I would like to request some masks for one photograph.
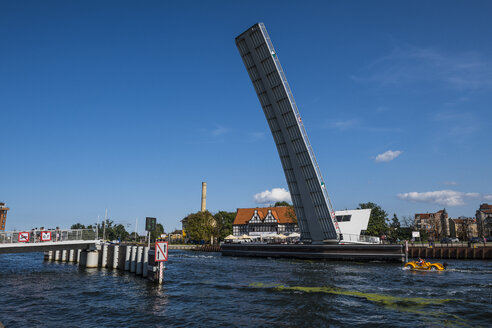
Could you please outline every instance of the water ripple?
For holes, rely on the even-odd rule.
[[[399,264],[332,262],[223,257],[216,253],[198,253],[182,251],[172,251],[165,273],[165,284],[159,287],[141,278],[121,271],[101,269],[79,269],[76,265],[44,262],[42,254],[22,254],[0,255],[0,320],[8,327],[203,327],[217,326],[238,327],[277,327],[346,326],[363,327],[377,325],[411,327],[450,327],[487,326],[492,312],[492,264],[488,261],[448,261],[450,270],[437,273],[406,271]]]

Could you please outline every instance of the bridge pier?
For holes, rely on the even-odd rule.
[[[88,268],[97,268],[99,263],[99,251],[95,250],[83,250],[81,254],[80,265],[80,266]]]
[[[115,245],[109,245],[107,249],[107,266],[109,269],[113,269],[115,267],[113,267],[115,252]]]
[[[67,261],[68,259],[68,262],[75,262],[75,251],[74,249],[70,249],[69,252],[68,257]]]
[[[44,260],[47,261],[52,261],[53,257],[53,251],[47,251],[49,252],[44,252]]]
[[[103,268],[107,268],[108,258],[108,245],[104,244],[102,246],[101,255],[100,253],[101,258],[99,262],[101,267]]]
[[[137,246],[131,246],[131,251],[130,268],[130,272],[135,273],[136,271],[136,261],[137,255],[136,257],[137,250]]]
[[[113,248],[113,255],[111,267],[114,269],[118,269],[119,259],[119,255],[120,255],[119,251],[120,247],[119,245],[115,245]]]
[[[154,263],[154,249],[146,246],[116,245],[101,245],[101,247],[94,247],[88,246],[82,249],[69,246],[65,249],[61,248],[48,251],[44,251],[44,259],[47,261],[55,261],[77,263],[82,268],[102,268],[117,269],[129,271],[152,281],[158,281],[158,263]],[[62,245],[55,245],[56,248]]]
[[[136,274],[138,275],[142,275],[143,265],[143,248],[142,246],[138,246],[137,249],[136,269]]]
[[[124,270],[126,271],[130,271],[131,261],[131,246],[126,246],[124,247],[125,251],[125,255]]]
[[[149,251],[149,247],[145,246],[147,247],[144,247],[143,256],[143,270],[142,275],[143,277],[147,277],[148,275],[148,263]]]

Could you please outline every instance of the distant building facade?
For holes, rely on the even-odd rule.
[[[477,223],[478,229],[478,233],[480,237],[484,236],[489,237],[487,236],[492,236],[492,205],[490,205],[486,203],[482,204],[481,204],[479,208],[476,212],[476,216],[475,216]]]
[[[295,232],[299,232],[297,221],[293,207],[285,206],[276,206],[278,207],[255,208],[238,208],[236,216],[233,223],[233,236],[240,236],[244,234],[249,235],[265,236],[275,234],[282,234]]]
[[[418,231],[425,232],[430,237],[437,239],[442,237],[446,237],[450,235],[449,222],[448,212],[444,209],[434,213],[421,213],[415,214],[414,222],[416,227]]]
[[[6,207],[5,203],[1,202],[0,203],[0,231],[5,231],[7,215],[7,211],[10,209],[7,207]]]
[[[175,230],[167,235],[168,239],[169,242],[174,243],[182,243],[184,240],[184,231],[175,229]]]
[[[455,219],[449,219],[450,237],[457,238],[463,241],[469,240],[471,238],[479,236],[478,231],[477,220],[474,218],[464,217],[460,217]]]

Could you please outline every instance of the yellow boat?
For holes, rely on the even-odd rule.
[[[442,271],[446,269],[446,264],[436,263],[432,263],[423,261],[423,263],[419,263],[419,261],[413,261],[405,263],[404,267],[409,268],[413,270],[430,271]]]

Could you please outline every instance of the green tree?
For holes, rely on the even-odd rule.
[[[401,225],[399,220],[396,214],[394,214],[391,222],[389,227],[390,233],[389,232],[390,238],[395,239],[393,240],[401,239]]]
[[[113,227],[112,228],[112,234],[115,238],[113,239],[118,239],[122,241],[126,241],[130,240],[130,236],[129,232],[127,232],[123,224],[118,224]]]
[[[211,236],[218,237],[218,230],[217,232],[218,225],[215,219],[209,211],[200,212],[194,213],[187,216],[186,231],[187,236],[190,240],[210,242]]]
[[[388,219],[388,213],[382,209],[379,205],[371,202],[363,203],[359,204],[359,209],[371,209],[371,212],[368,224],[368,227],[366,231],[367,234],[373,236],[381,236],[387,233],[388,227],[387,221]]]
[[[155,241],[156,239],[160,238],[160,235],[164,233],[164,228],[162,224],[158,223],[156,224],[156,228],[155,230],[151,232],[151,241]]]
[[[99,231],[99,234],[104,237],[105,237],[106,240],[115,240],[116,238],[116,236],[114,232],[113,227],[114,222],[111,220],[107,219],[102,222],[102,224],[98,227]]]
[[[73,224],[70,229],[86,229],[85,225],[84,225],[80,223],[75,223],[77,224]]]
[[[294,207],[291,205],[287,206],[289,207],[287,211],[287,216],[291,219],[293,223],[297,224],[298,223],[297,218]]]
[[[285,201],[279,201],[277,202],[276,202],[274,206],[276,207],[279,206],[290,206],[292,205]]]
[[[217,222],[218,226],[219,233],[218,236],[220,239],[223,239],[229,235],[233,234],[233,223],[237,213],[235,212],[220,211],[214,215],[215,221]]]

